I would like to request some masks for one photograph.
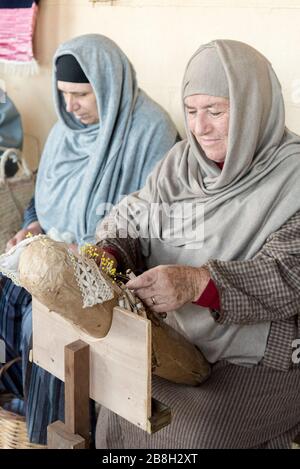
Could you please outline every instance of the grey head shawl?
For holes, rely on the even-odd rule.
[[[36,190],[36,209],[39,221],[46,232],[54,227],[61,233],[66,231],[73,234],[73,241],[79,244],[93,241],[97,222],[104,216],[106,204],[115,204],[125,195],[140,188],[153,167],[175,143],[177,136],[176,130],[166,112],[138,88],[134,69],[125,55],[113,41],[101,35],[89,34],[70,40],[59,47],[54,57],[53,70],[53,86],[58,121],[51,130],[44,149],[39,168]],[[100,118],[99,123],[86,126],[82,124],[66,111],[62,95],[57,89],[55,70],[55,64],[58,57],[66,54],[72,54],[77,60],[93,88],[97,99],[98,111]]]
[[[187,139],[175,145],[164,160],[158,164],[142,190],[128,197],[126,201],[136,213],[135,204],[149,208],[151,203],[167,204],[194,204],[204,210],[194,210],[193,218],[186,217],[170,237],[169,216],[162,209],[162,225],[157,227],[157,218],[151,216],[149,221],[145,215],[139,221],[141,233],[149,233],[140,242],[149,267],[161,264],[180,264],[200,266],[212,259],[227,261],[249,260],[253,258],[271,234],[278,229],[294,214],[300,209],[300,138],[285,128],[284,104],[280,85],[269,61],[251,47],[241,42],[226,40],[217,40],[201,47],[193,56],[187,65],[182,88],[182,105],[186,96],[190,94],[206,94],[228,96],[230,101],[230,116],[227,153],[223,170],[206,157],[186,125]],[[198,345],[210,361],[214,362],[223,358],[235,363],[252,364],[259,362],[264,353],[270,324],[265,322],[252,325],[217,325],[208,310],[189,303],[176,312],[177,320],[192,342]],[[190,236],[192,225],[194,236]]]

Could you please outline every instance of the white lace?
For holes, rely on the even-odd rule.
[[[0,256],[0,273],[11,279],[17,286],[21,286],[19,278],[19,263],[20,257],[25,248],[32,242],[38,239],[47,237],[44,235],[31,236],[33,237],[26,238],[20,242],[15,246],[14,246],[6,253],[5,253]]]
[[[70,232],[67,231],[63,232],[59,232],[55,227],[51,227],[47,232],[47,236],[53,240],[56,241],[60,242],[64,242],[67,244],[75,243],[76,242],[76,238],[74,234]]]
[[[103,278],[97,265],[94,260],[82,256],[78,257],[73,254],[70,250],[67,250],[73,266],[76,280],[81,292],[83,301],[83,308],[91,307],[97,304],[101,304],[113,298],[113,291]]]

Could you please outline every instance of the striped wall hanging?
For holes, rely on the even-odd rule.
[[[33,53],[33,37],[36,21],[39,0],[0,0],[0,72],[11,74],[30,75],[38,72],[38,65]]]

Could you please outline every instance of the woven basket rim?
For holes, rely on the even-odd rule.
[[[45,445],[35,444],[30,442],[27,435],[27,431],[25,417],[11,411],[7,410],[0,406],[0,449],[45,449],[48,447]]]

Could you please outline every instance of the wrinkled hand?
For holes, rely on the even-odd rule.
[[[184,304],[196,301],[205,289],[210,279],[209,271],[204,266],[199,268],[180,265],[161,265],[147,271],[134,279],[129,281],[126,285],[128,288],[134,290],[135,294],[153,311],[158,313],[163,312],[167,312],[181,308]]]
[[[21,230],[17,232],[15,236],[9,240],[6,246],[6,252],[23,240],[25,239],[28,234],[37,235],[42,233],[42,229],[38,221],[36,221],[32,223],[26,228],[22,229]]]

